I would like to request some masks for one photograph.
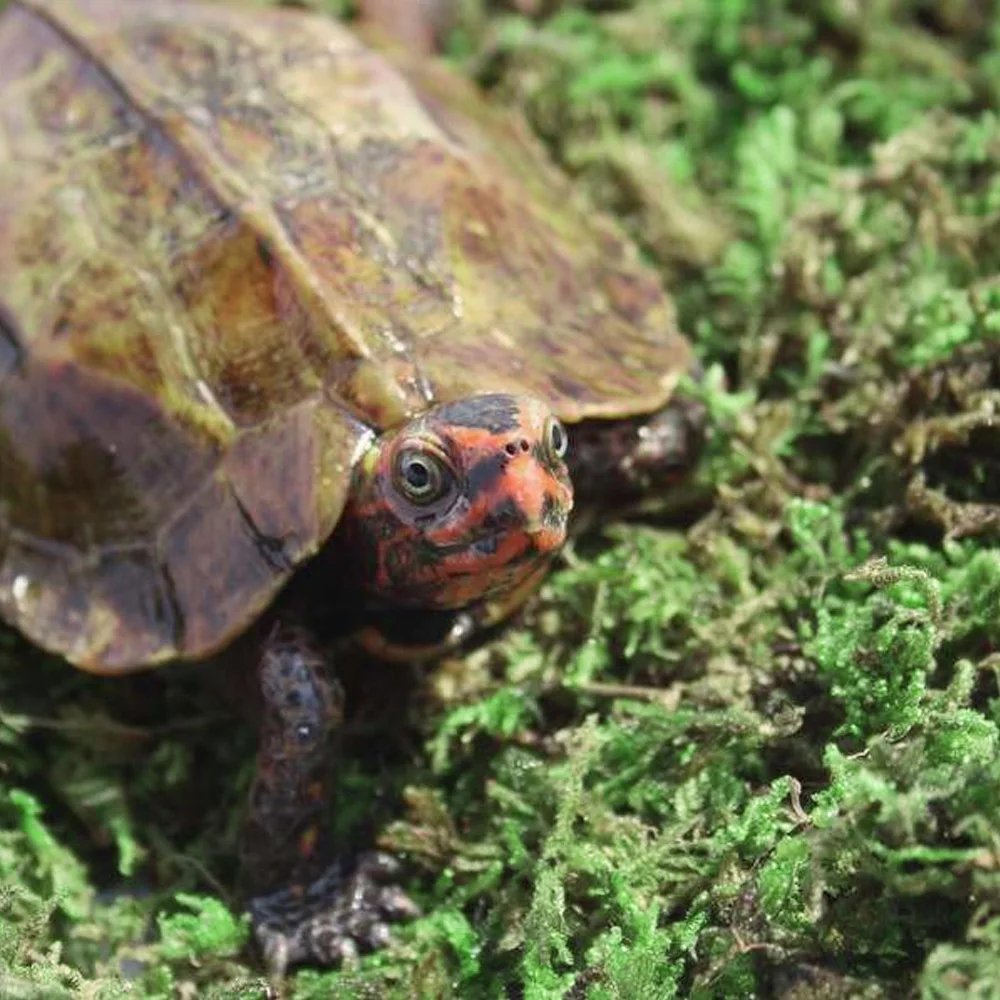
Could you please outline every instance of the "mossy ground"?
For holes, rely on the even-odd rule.
[[[411,860],[411,888],[427,916],[399,930],[396,945],[350,972],[298,973],[287,987],[291,997],[644,1000],[678,997],[1000,997],[1000,467],[1000,93],[1000,11],[989,0],[649,0],[465,2],[449,54],[499,100],[522,105],[556,158],[596,202],[621,217],[669,283],[708,374],[702,389],[714,431],[683,525],[617,525],[576,544],[525,621],[473,655],[410,679],[404,725],[386,726],[390,707],[368,701],[350,732],[341,821],[360,840],[370,833]],[[246,953],[247,926],[229,910],[235,839],[252,760],[253,737],[184,670],[121,683],[87,678],[44,660],[0,633],[0,997],[261,997],[267,990]]]

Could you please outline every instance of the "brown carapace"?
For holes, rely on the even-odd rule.
[[[668,404],[692,357],[661,285],[606,220],[581,208],[517,123],[487,107],[469,86],[433,63],[393,50],[394,65],[328,18],[298,10],[164,0],[11,0],[0,14],[0,614],[33,640],[85,669],[112,674],[179,659],[204,659],[229,644],[264,612],[294,572],[338,532],[357,461],[369,439],[400,427],[434,406],[493,391],[535,397],[568,427],[648,415]]]

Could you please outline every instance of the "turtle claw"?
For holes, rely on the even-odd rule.
[[[303,963],[329,966],[354,964],[360,954],[385,947],[392,939],[390,922],[412,918],[420,914],[419,908],[400,888],[389,881],[399,875],[401,867],[395,859],[381,852],[369,852],[360,856],[352,867],[339,861],[308,886],[295,886],[253,899],[249,906],[255,938],[272,976],[280,979],[291,966]]]

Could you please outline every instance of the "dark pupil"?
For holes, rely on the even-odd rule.
[[[407,465],[404,473],[406,481],[414,490],[419,491],[425,490],[430,483],[430,472],[425,463],[419,460],[411,460]]]

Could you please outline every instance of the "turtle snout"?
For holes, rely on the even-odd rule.
[[[569,517],[573,504],[573,495],[568,473],[560,460],[557,468],[550,462],[541,463],[532,456],[524,456],[524,463],[530,467],[521,470],[512,493],[514,505],[519,515],[519,527],[531,540],[532,546],[538,553],[550,553],[558,550],[565,543]]]
[[[572,509],[572,493],[567,489],[561,498],[547,493],[543,501],[537,534],[558,536],[557,544],[561,544],[565,539],[570,513]]]
[[[554,552],[561,548],[566,539],[569,515],[572,508],[572,495],[568,489],[551,490],[547,489],[541,493],[534,511],[528,513],[525,519],[524,530],[531,537],[534,549],[542,553]]]

